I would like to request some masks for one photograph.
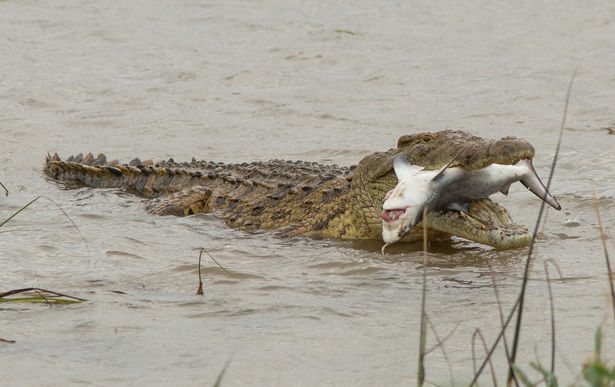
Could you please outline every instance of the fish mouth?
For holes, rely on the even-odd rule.
[[[411,229],[410,225],[411,221],[408,215],[409,206],[405,208],[399,208],[383,210],[381,214],[382,224],[382,237],[384,242],[388,244],[396,242],[403,238]]]

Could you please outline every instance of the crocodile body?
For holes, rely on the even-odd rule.
[[[366,156],[356,167],[342,167],[311,162],[275,160],[267,162],[232,164],[201,161],[178,163],[171,160],[158,162],[134,160],[128,164],[107,161],[104,155],[94,156],[90,154],[61,160],[57,154],[46,158],[44,171],[50,177],[64,182],[98,188],[119,188],[151,198],[146,207],[153,214],[184,216],[198,213],[211,212],[220,214],[230,226],[248,229],[273,229],[285,235],[302,235],[349,239],[381,239],[381,220],[380,215],[385,194],[396,185],[397,180],[392,167],[394,158],[402,152],[413,164],[421,165],[427,169],[438,169],[450,162],[462,148],[465,154],[454,163],[468,169],[479,169],[493,163],[509,164],[525,158],[532,159],[535,150],[525,141],[514,138],[487,140],[459,131],[448,130],[434,133],[422,133],[400,137],[396,148]],[[487,198],[470,204],[468,212],[434,211],[428,215],[428,225],[432,231],[461,237],[500,248],[525,246],[531,239],[525,228],[514,224],[505,209]],[[420,235],[418,228],[406,238],[413,239]]]

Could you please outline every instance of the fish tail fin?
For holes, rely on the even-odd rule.
[[[527,160],[528,172],[520,181],[525,187],[537,196],[548,203],[551,206],[557,210],[561,209],[560,205],[554,197],[550,194],[545,186],[537,174],[531,162],[531,160]]]

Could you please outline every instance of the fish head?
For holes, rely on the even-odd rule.
[[[397,186],[388,192],[385,196],[381,214],[382,224],[382,237],[385,243],[394,243],[402,238],[418,223],[422,220],[423,210],[428,202],[430,185],[433,174],[425,171],[420,167],[411,165],[405,158],[399,156],[395,159],[394,167],[398,180]]]

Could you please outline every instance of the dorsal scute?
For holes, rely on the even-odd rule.
[[[488,166],[493,163],[504,164],[513,164],[520,160],[534,158],[534,148],[525,140],[513,137],[506,137],[499,140],[486,139],[458,130],[444,130],[439,132],[426,132],[403,136],[398,139],[397,147],[384,152],[377,152],[364,157],[353,171],[353,186],[361,188],[367,184],[375,183],[395,186],[397,179],[393,170],[393,162],[398,155],[403,154],[410,164],[421,166],[427,170],[437,170],[442,168],[454,159],[463,148],[464,152],[456,158],[451,167],[462,166],[469,170],[477,170]]]
[[[440,132],[430,133],[419,133],[412,135],[406,135],[399,138],[396,149],[392,150],[394,154],[401,153],[405,154],[411,163],[421,165],[427,169],[438,169],[447,165],[463,148],[464,150],[450,166],[461,166],[470,170],[477,170],[494,163],[501,164],[514,164],[520,160],[533,158],[535,152],[533,146],[526,141],[515,137],[505,137],[499,140],[484,139],[462,131],[445,130]]]

